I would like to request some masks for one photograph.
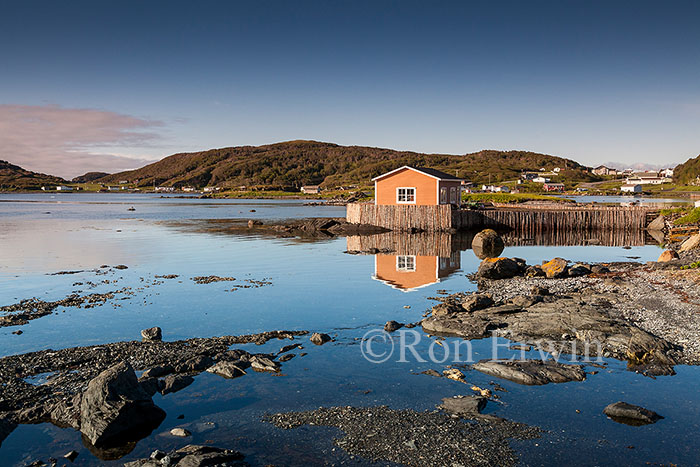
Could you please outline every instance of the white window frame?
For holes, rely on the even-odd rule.
[[[397,187],[396,190],[396,200],[397,204],[416,204],[416,196],[417,192],[416,187]],[[413,190],[413,200],[411,201],[401,201],[400,198],[400,190]],[[408,197],[408,191],[405,196]]]
[[[396,255],[396,270],[399,272],[416,272],[416,255]]]

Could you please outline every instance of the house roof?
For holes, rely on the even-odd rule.
[[[441,180],[461,181],[461,179],[449,174],[435,169],[421,167],[403,166],[396,169],[381,175],[372,179],[374,181],[384,178],[393,174],[401,170],[406,169],[412,170],[418,172],[436,179]]]

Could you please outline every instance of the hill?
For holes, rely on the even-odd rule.
[[[104,183],[115,183],[123,179],[141,186],[163,185],[176,187],[190,185],[197,187],[215,185],[227,187],[258,186],[296,187],[319,184],[325,187],[334,187],[353,184],[369,184],[372,177],[404,165],[428,166],[469,179],[477,183],[495,182],[517,179],[522,170],[532,170],[561,168],[561,180],[573,182],[596,180],[585,167],[574,161],[554,156],[523,151],[503,151],[487,150],[465,155],[428,154],[358,146],[341,146],[336,144],[310,141],[292,141],[256,147],[246,146],[207,150],[200,152],[175,154],[139,169],[113,174],[99,180]]]
[[[111,174],[103,172],[89,172],[74,178],[73,177],[72,182],[77,183],[89,183],[105,177]]]
[[[674,170],[674,180],[676,183],[685,185],[692,184],[697,184],[700,179],[700,154],[696,157],[690,159],[684,163],[677,166]]]
[[[14,190],[19,189],[24,190],[39,189],[43,186],[47,185],[52,186],[66,184],[65,180],[59,177],[43,174],[26,170],[18,166],[11,164],[6,161],[0,160],[0,190]]]

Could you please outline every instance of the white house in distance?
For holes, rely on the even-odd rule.
[[[644,184],[658,185],[669,182],[670,180],[664,177],[664,178],[652,175],[651,176],[645,175],[640,175],[638,176],[631,176],[626,179],[626,184],[635,184],[646,185]]]
[[[615,175],[617,174],[617,170],[609,168],[603,165],[601,165],[591,170],[592,173],[596,175]]]
[[[305,194],[319,194],[321,190],[319,186],[302,186],[301,188],[301,192]]]
[[[56,191],[63,191],[68,192],[73,191],[73,188],[71,187],[60,185],[61,186],[56,186]]]
[[[537,183],[547,183],[551,181],[551,179],[546,177],[540,176],[533,179],[532,178],[532,182]]]
[[[694,205],[697,209],[698,208],[700,207],[700,200],[696,200],[698,201],[695,201]]]
[[[641,184],[626,184],[621,186],[620,190],[624,193],[640,193],[642,192],[642,188]]]

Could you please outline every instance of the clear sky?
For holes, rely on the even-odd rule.
[[[611,161],[672,165],[700,153],[700,1],[518,1],[514,2],[304,1],[64,1],[0,0],[0,158],[37,170],[70,177],[89,170],[112,171],[139,166],[172,153],[238,145],[256,145],[294,139],[306,139],[409,150],[460,154],[486,149],[523,149],[569,157],[589,165]]]

